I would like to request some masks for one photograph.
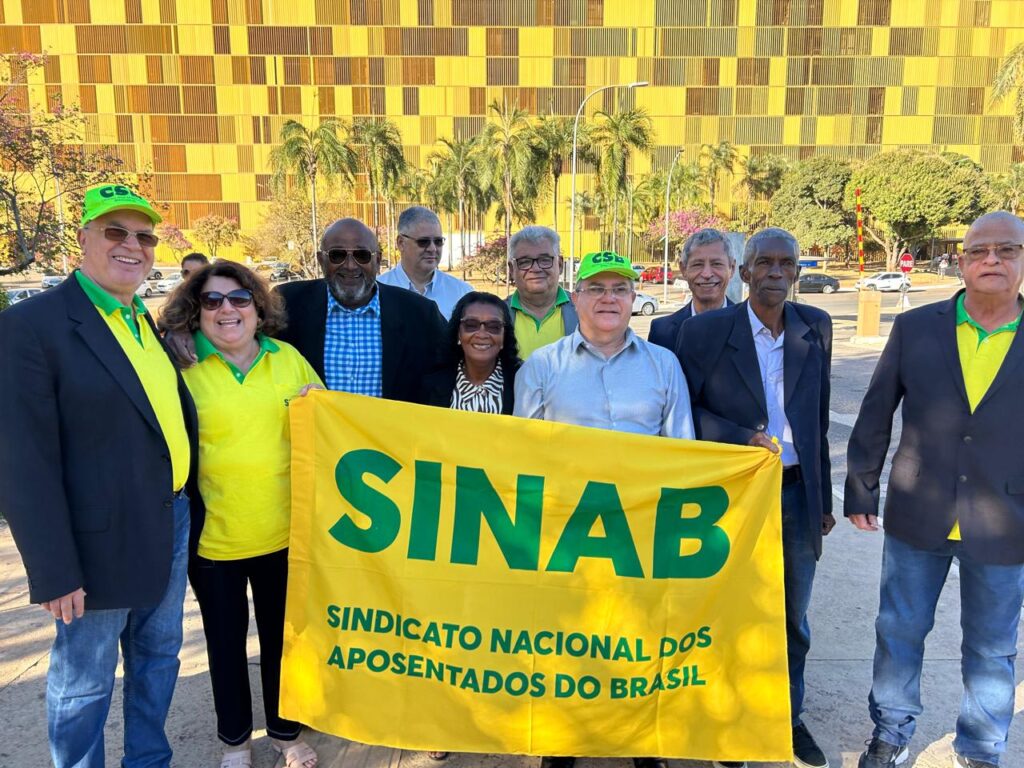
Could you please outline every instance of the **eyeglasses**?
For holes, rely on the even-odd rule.
[[[1018,259],[1021,255],[1024,248],[1024,243],[999,243],[999,244],[975,246],[964,249],[964,255],[968,261],[974,262],[984,260],[990,253],[994,252],[997,258],[1001,261],[1010,261]]]
[[[447,239],[443,237],[435,237],[413,238],[403,233],[399,233],[400,236],[408,240],[414,241],[420,249],[426,249],[432,244],[439,249],[443,247]]]
[[[327,251],[320,251],[321,255],[328,259],[331,264],[340,265],[344,263],[348,259],[349,255],[359,264],[363,265],[368,264],[377,252],[364,249],[357,249],[351,250],[338,248],[334,248]]]
[[[226,294],[214,291],[200,293],[199,299],[202,309],[210,311],[215,311],[221,307],[225,299],[235,308],[242,308],[247,307],[253,302],[253,295],[251,291],[247,289],[241,288],[230,291]]]
[[[594,299],[599,299],[610,293],[616,299],[623,299],[629,296],[633,290],[632,286],[624,284],[618,284],[610,287],[596,284],[591,284],[579,289],[582,292]]]
[[[497,335],[503,333],[505,325],[502,321],[496,320],[481,321],[473,318],[464,318],[460,320],[460,327],[466,332],[471,334],[478,332],[482,327],[488,334]]]
[[[545,254],[534,258],[528,257],[524,257],[513,259],[513,262],[520,271],[527,272],[535,265],[543,270],[550,269],[553,265],[555,260],[554,256]]]
[[[140,231],[136,232],[117,226],[107,226],[101,230],[107,240],[120,243],[126,241],[129,237],[133,237],[140,247],[149,248],[154,248],[159,242],[159,237],[151,232]]]

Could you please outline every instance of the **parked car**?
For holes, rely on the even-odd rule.
[[[39,288],[21,288],[19,289],[8,289],[7,294],[11,305],[15,304],[37,294],[41,293],[43,289]]]
[[[148,298],[154,295],[155,291],[153,284],[150,280],[145,280],[140,285],[136,291],[136,294],[141,297]]]
[[[40,285],[42,289],[46,289],[57,286],[65,279],[65,275],[44,275],[41,280]]]
[[[664,279],[664,268],[661,266],[652,266],[643,271],[640,279],[644,282],[663,283]],[[668,281],[670,284],[675,282],[675,274],[670,266],[668,273]]]
[[[149,274],[146,280],[152,280],[157,281],[163,279],[164,275],[159,269],[153,268]]]
[[[908,290],[911,285],[911,281],[908,275],[901,272],[882,272],[863,279],[859,283],[859,287],[866,290],[889,291],[898,291],[904,288],[904,284]]]
[[[814,293],[818,292],[826,294],[830,294],[839,290],[840,284],[839,280],[832,276],[821,273],[806,272],[801,274],[798,281],[797,289],[799,293]]]
[[[632,313],[647,316],[653,315],[657,311],[659,306],[658,301],[655,297],[641,292],[637,292],[632,307]]]
[[[173,291],[183,280],[182,274],[178,272],[172,275],[168,278],[160,280],[155,283],[154,289],[157,294],[164,294]]]

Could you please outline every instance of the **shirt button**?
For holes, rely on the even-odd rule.
[[[966,483],[968,479],[966,475],[960,475],[958,479],[960,483]]]
[[[168,501],[167,500],[164,504],[164,507],[169,509],[170,508],[172,507],[172,502]]]
[[[759,424],[755,427],[756,431],[763,431],[766,429],[766,425],[762,423],[760,424]]]
[[[966,443],[971,443],[972,441],[972,436],[966,434],[963,438],[963,442]]]

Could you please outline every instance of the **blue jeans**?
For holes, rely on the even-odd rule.
[[[811,530],[809,524],[804,484],[800,481],[782,487],[782,535],[784,572],[787,648],[792,726],[800,725],[805,690],[804,673],[811,637],[807,616],[816,568],[816,558]]]
[[[138,609],[88,610],[88,595],[84,616],[67,625],[58,620],[47,679],[48,734],[55,768],[103,768],[105,764],[103,732],[111,701],[120,644],[124,659],[123,707],[124,711],[124,768],[151,768],[170,765],[172,751],[163,730],[179,670],[178,654],[182,641],[183,606],[188,556],[189,501],[183,492],[174,502],[175,527],[174,550],[168,586],[161,602],[152,608]]]
[[[869,712],[875,725],[874,736],[894,745],[907,745],[914,733],[917,718],[921,713],[920,686],[925,638],[933,626],[936,605],[954,556],[960,564],[961,622],[963,634],[961,667],[964,689],[953,747],[957,755],[997,764],[1005,746],[1014,706],[1016,644],[1024,590],[1024,565],[987,565],[969,556],[960,542],[948,541],[937,551],[923,551],[886,534],[884,542],[879,613],[876,623],[876,646]]]

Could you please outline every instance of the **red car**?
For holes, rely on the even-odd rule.
[[[664,268],[661,266],[654,266],[646,268],[641,275],[642,282],[660,283],[664,282]],[[670,266],[668,273],[668,281],[671,285],[675,279],[675,275]]]

